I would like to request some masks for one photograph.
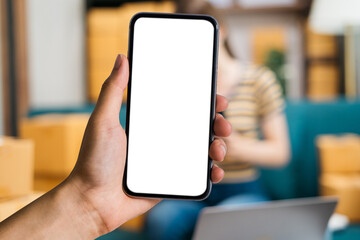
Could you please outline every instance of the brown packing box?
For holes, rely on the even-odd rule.
[[[10,216],[14,213],[27,205],[41,196],[44,193],[33,193],[17,197],[2,199],[0,199],[0,222]]]
[[[87,58],[88,68],[88,97],[91,102],[96,102],[102,85],[105,80],[109,75],[113,66],[117,53],[126,54],[128,46],[128,33],[130,20],[135,13],[140,12],[174,12],[175,6],[173,2],[168,1],[166,2],[147,2],[127,3],[122,5],[118,8],[95,8],[90,10],[87,15],[88,32],[87,33],[87,46],[88,54]],[[126,93],[124,96],[124,100],[126,100]]]
[[[118,21],[118,8],[91,8],[87,13],[87,35],[90,36],[97,36],[110,35],[119,32],[121,27],[122,23]]]
[[[31,192],[33,188],[34,162],[34,145],[32,141],[23,139],[17,139],[9,137],[0,137],[0,198],[4,197],[20,195],[27,194]]]
[[[67,178],[66,177],[66,176],[59,177],[55,176],[35,176],[34,183],[34,190],[37,191],[43,192],[47,192],[54,188]]]
[[[286,37],[285,28],[281,26],[269,26],[267,27],[258,27],[254,28],[251,32],[251,37],[252,47],[254,55],[254,62],[257,64],[264,64],[267,59],[269,51],[274,50],[282,51],[283,53],[286,47]]]
[[[75,165],[80,148],[84,132],[89,118],[89,114],[69,114],[61,115],[49,114],[27,119],[23,119],[20,123],[19,133],[22,138],[28,138],[33,140],[35,144],[35,175],[62,177],[68,175]]]
[[[320,162],[320,166],[322,173],[360,173],[360,136],[353,134],[342,135],[344,136],[327,135],[323,135],[317,138],[317,145],[319,154]]]
[[[100,64],[99,68],[107,67],[106,68],[110,67],[110,71],[118,53],[125,53],[119,44],[121,37],[120,35],[106,35],[104,36],[90,36],[87,38],[89,51],[88,56],[90,67],[95,67],[97,66],[91,63],[94,61]],[[91,70],[93,69],[88,69]]]
[[[349,174],[345,175],[339,174],[323,174],[320,178],[320,189],[321,195],[326,196],[339,196],[339,202],[336,209],[337,213],[343,214],[349,217],[350,221],[355,222],[360,222],[360,174]]]
[[[101,88],[103,83],[109,75],[107,72],[103,71],[89,71],[88,77],[89,81],[89,87],[88,85],[89,90],[88,94],[90,99],[93,99],[93,102],[96,102],[98,97],[100,93]],[[127,98],[127,89],[126,87],[123,97],[123,101],[125,102]],[[98,80],[100,79],[104,79],[102,81]],[[111,70],[107,71],[110,72]]]
[[[339,80],[339,75],[338,68],[335,64],[323,63],[310,63],[308,70],[308,97],[312,100],[328,100],[336,98],[338,96]]]
[[[145,214],[138,216],[133,219],[130,220],[122,225],[121,226],[120,228],[132,231],[142,231],[144,226],[145,218]]]
[[[105,71],[89,71],[88,74],[88,81],[89,79],[88,86],[88,96],[91,100],[91,102],[96,103],[101,90],[101,88],[104,82],[109,75],[110,74],[106,74]],[[110,69],[109,73],[111,71]]]
[[[306,55],[311,58],[333,58],[337,56],[338,52],[337,47],[336,36],[332,35],[317,34],[311,30],[308,24],[307,23],[306,30]]]

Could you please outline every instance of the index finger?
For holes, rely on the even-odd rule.
[[[217,94],[216,97],[216,112],[221,112],[225,110],[226,110],[226,109],[228,105],[228,101],[224,96]]]

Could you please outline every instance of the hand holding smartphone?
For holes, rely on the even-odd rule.
[[[213,138],[213,125],[215,113],[216,79],[218,39],[218,24],[214,18],[204,15],[140,13],[134,16],[130,23],[129,48],[128,54],[130,70],[128,89],[126,130],[127,136],[127,155],[123,186],[126,193],[132,196],[142,197],[188,199],[203,199],[207,197],[211,188],[210,174],[212,161],[209,157],[209,148]]]

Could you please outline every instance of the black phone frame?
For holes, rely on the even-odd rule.
[[[214,139],[214,131],[213,131],[215,116],[216,88],[217,84],[217,68],[218,48],[219,26],[215,18],[208,15],[189,14],[167,13],[141,12],[134,15],[130,21],[129,28],[128,53],[129,69],[129,78],[127,90],[127,98],[126,121],[126,135],[129,136],[129,121],[131,106],[130,102],[131,96],[132,67],[133,51],[134,29],[136,21],[140,18],[146,17],[147,18],[159,18],[182,19],[196,19],[209,21],[214,27],[214,32],[213,57],[211,99],[211,103],[209,137],[209,148]],[[123,189],[126,194],[132,197],[138,197],[151,198],[193,200],[202,200],[207,198],[211,192],[212,184],[211,180],[212,158],[208,157],[207,186],[205,192],[197,196],[175,195],[162,194],[140,193],[134,192],[129,189],[127,185],[127,172],[128,154],[126,153],[126,159],[123,180]],[[128,153],[129,138],[127,136],[127,153]]]

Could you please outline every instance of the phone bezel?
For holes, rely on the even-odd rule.
[[[196,19],[209,21],[214,26],[214,32],[213,59],[212,78],[210,115],[209,142],[209,148],[214,139],[213,129],[215,117],[216,84],[217,82],[217,67],[219,26],[215,18],[208,15],[183,14],[171,13],[159,13],[141,12],[134,15],[130,21],[129,28],[128,54],[129,66],[129,80],[127,90],[127,100],[126,123],[126,135],[129,136],[129,121],[131,105],[130,101],[131,97],[132,66],[134,30],[134,27],[137,20],[144,17],[149,18],[161,18],[184,19]],[[126,154],[126,159],[123,180],[123,188],[126,194],[133,197],[158,198],[170,199],[201,200],[207,198],[211,191],[212,183],[210,178],[212,165],[212,159],[208,157],[207,186],[204,192],[197,196],[175,195],[143,193],[132,192],[127,185],[127,172],[128,154]],[[127,136],[127,151],[129,144],[129,139]]]

